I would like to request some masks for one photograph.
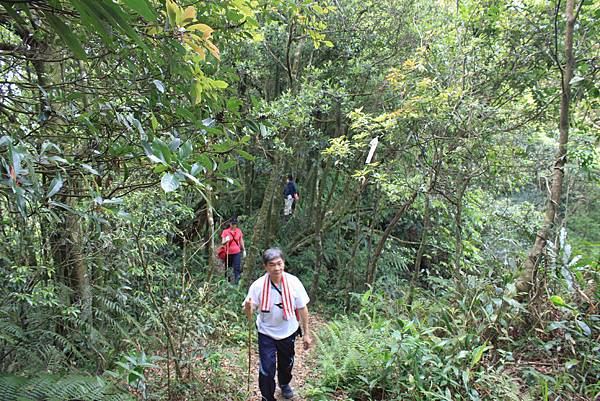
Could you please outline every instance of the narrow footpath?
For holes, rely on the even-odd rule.
[[[316,366],[316,359],[314,353],[317,339],[316,334],[326,323],[318,314],[312,314],[310,321],[311,330],[315,339],[315,344],[308,350],[304,350],[302,338],[298,338],[295,345],[295,362],[293,372],[292,386],[294,390],[295,395],[292,401],[309,401],[304,396],[304,388],[307,380],[314,377],[316,373],[315,364]],[[253,341],[251,388],[250,386],[251,394],[247,401],[261,401],[260,392],[258,386],[258,367],[259,363],[258,352],[258,347],[256,343],[256,331],[253,332]],[[278,387],[276,394],[277,400],[288,400],[283,398]],[[244,359],[247,364],[247,355]]]

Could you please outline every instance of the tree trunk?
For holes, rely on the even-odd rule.
[[[403,215],[406,211],[412,204],[416,198],[418,191],[415,191],[410,197],[397,211],[393,218],[388,225],[378,243],[373,256],[370,260],[367,271],[366,278],[366,283],[372,285],[375,279],[377,270],[377,263],[387,239]]]
[[[73,291],[74,297],[64,300],[69,304],[73,304],[77,302],[81,302],[82,308],[82,319],[89,317],[91,310],[91,290],[86,266],[81,248],[81,229],[78,217],[70,212],[64,212],[63,219],[55,230],[51,235],[50,243],[53,262],[57,270],[57,278]]]
[[[360,242],[361,237],[360,234],[362,228],[361,224],[360,207],[357,207],[356,218],[355,237],[351,255],[345,269],[347,273],[347,279],[345,288],[344,301],[344,309],[347,313],[350,309],[350,295],[351,291],[355,288],[355,274],[356,262],[355,264],[356,255]],[[373,222],[377,213],[377,208],[379,197],[380,196],[376,196],[376,202],[373,215]]]
[[[207,249],[207,253],[208,263],[209,269],[207,277],[207,281],[210,281],[214,273],[217,263],[218,263],[215,254],[215,227],[214,223],[213,200],[212,191],[208,189],[206,194],[208,201],[207,203],[206,214],[208,230]]]
[[[454,268],[454,276],[458,278],[461,276],[461,269],[463,254],[462,227],[462,215],[464,194],[468,186],[469,179],[461,179],[461,184],[456,195],[455,212],[454,218],[455,224],[455,245]]]
[[[428,192],[425,197],[425,201],[423,219],[423,229],[421,239],[418,250],[416,255],[414,268],[413,273],[411,279],[411,283],[409,293],[407,300],[407,305],[412,305],[414,295],[414,291],[419,277],[421,266],[425,248],[427,243],[427,238],[429,233],[430,227],[430,192]]]
[[[91,316],[92,295],[91,290],[88,270],[82,250],[82,239],[83,235],[80,218],[73,214],[67,214],[67,225],[71,244],[69,248],[69,261],[71,269],[71,278],[72,286],[77,296],[76,300],[80,302],[82,312],[81,316],[84,320],[88,320]]]
[[[320,218],[322,214],[321,207],[322,209],[322,200],[321,169],[318,170],[315,188],[315,195],[314,210],[317,217],[315,220],[315,265],[310,293],[311,298],[316,304],[318,296],[318,292],[319,278],[321,274],[322,258],[322,238],[321,234],[322,226],[322,218]]]
[[[252,245],[246,242],[247,256],[244,265],[244,269],[242,277],[242,285],[245,286],[249,285],[254,277],[256,262],[262,248],[268,215],[272,197],[280,181],[282,167],[277,157],[273,163],[273,167],[264,194],[262,204],[255,223],[252,238]]]
[[[532,290],[537,264],[544,249],[555,219],[561,196],[566,160],[569,126],[570,84],[573,74],[574,63],[573,50],[573,36],[576,17],[574,13],[574,0],[567,0],[566,13],[565,52],[566,62],[562,76],[562,94],[560,107],[559,136],[559,147],[557,157],[554,164],[553,178],[550,193],[550,198],[548,202],[544,219],[541,227],[537,233],[533,246],[524,263],[523,272],[516,282],[516,287],[519,292],[526,293]]]

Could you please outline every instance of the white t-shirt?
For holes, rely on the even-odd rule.
[[[299,323],[294,313],[288,320],[283,320],[283,309],[282,298],[278,291],[273,288],[271,283],[270,296],[273,301],[269,312],[259,312],[256,321],[258,332],[267,335],[272,338],[278,340],[286,338],[290,336],[298,330]],[[301,281],[296,277],[286,272],[285,275],[292,300],[292,309],[300,309],[306,307],[310,300],[308,295]],[[245,299],[252,299],[255,311],[260,307],[264,280],[264,275],[252,283]]]

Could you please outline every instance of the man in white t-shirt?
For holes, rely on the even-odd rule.
[[[284,272],[285,262],[283,254],[279,248],[270,248],[263,253],[263,264],[267,273],[255,281],[250,287],[243,306],[248,318],[252,319],[254,311],[258,310],[257,324],[260,363],[259,378],[259,387],[264,401],[275,401],[275,376],[277,372],[278,383],[285,398],[293,398],[293,391],[290,385],[295,354],[294,347],[296,337],[300,332],[300,326],[305,349],[309,348],[313,342],[308,326],[309,316],[307,304],[310,300],[303,285],[297,277]]]

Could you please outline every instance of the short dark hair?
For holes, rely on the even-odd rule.
[[[293,180],[293,176],[292,174],[289,174],[288,173],[287,178],[289,181],[293,181],[294,179]]]
[[[275,248],[270,248],[264,251],[262,257],[263,264],[267,264],[268,262],[278,258],[285,260],[285,258],[282,251],[278,248],[274,247]]]
[[[234,216],[229,219],[229,224],[238,224],[237,216]]]

